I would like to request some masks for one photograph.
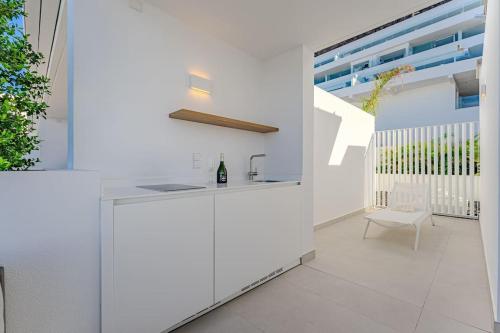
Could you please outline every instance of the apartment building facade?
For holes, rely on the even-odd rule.
[[[424,126],[458,122],[479,120],[479,71],[483,52],[484,30],[485,25],[484,4],[482,0],[446,0],[439,4],[381,27],[342,43],[335,45],[316,54],[314,68],[315,85],[359,107],[373,89],[375,80],[378,74],[403,65],[411,65],[415,71],[394,78],[386,87],[377,110],[376,130]]]

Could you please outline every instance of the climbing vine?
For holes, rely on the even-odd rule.
[[[411,72],[415,70],[414,66],[408,65],[403,65],[405,66],[400,66],[388,71],[378,74],[375,82],[375,86],[369,97],[363,100],[362,109],[366,112],[371,114],[375,116],[377,107],[384,88],[393,78],[405,73]]]

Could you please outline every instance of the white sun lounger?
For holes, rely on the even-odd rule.
[[[368,229],[371,222],[375,223],[383,227],[392,228],[397,227],[412,226],[416,228],[416,234],[414,250],[418,250],[420,234],[421,224],[429,218],[431,219],[432,225],[435,225],[432,219],[431,203],[427,185],[423,184],[395,184],[389,198],[389,204],[387,208],[376,211],[365,216],[367,222],[363,238],[366,239]]]

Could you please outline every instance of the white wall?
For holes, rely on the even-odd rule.
[[[268,156],[265,160],[266,173],[271,177],[300,177],[302,173],[302,118],[303,108],[302,104],[303,48],[299,47],[265,61],[263,65],[263,108],[272,122],[279,125],[279,135],[268,136],[266,142]]]
[[[302,146],[302,154],[303,158],[302,163],[304,198],[303,204],[304,218],[304,223],[302,237],[302,244],[304,253],[314,249],[314,235],[313,231],[314,219],[314,182],[315,178],[314,169],[314,100],[313,71],[313,66],[314,56],[312,51],[303,47],[303,59],[302,92],[303,96],[302,105],[302,135],[303,139]]]
[[[99,332],[99,205],[100,186],[98,174],[90,172],[47,171],[43,172],[34,171],[30,172],[0,172],[0,183],[2,187],[0,198],[1,221],[0,226],[0,266],[5,266],[6,280],[6,314],[7,332],[18,333],[90,333]]]
[[[279,134],[266,137],[266,150],[267,156],[264,161],[266,178],[275,179],[302,179],[304,194],[303,208],[304,216],[304,223],[302,243],[304,254],[314,249],[313,238],[313,216],[312,189],[313,185],[312,156],[312,147],[313,125],[312,121],[313,93],[313,52],[301,46],[267,60],[263,62],[262,97],[262,108],[270,122],[279,125]]]
[[[126,0],[90,1],[74,3],[74,112],[74,168],[99,170],[108,181],[112,178],[167,178],[178,181],[203,182],[209,180],[208,160],[218,159],[219,152],[224,152],[230,181],[246,179],[250,154],[267,153],[267,158],[255,160],[268,178],[291,179],[302,179],[305,190],[303,243],[305,251],[312,249],[312,153],[313,53],[301,46],[267,60],[259,60],[221,41],[194,30],[156,7],[144,3],[142,12],[130,9]],[[280,132],[266,135],[169,119],[168,114],[181,108],[186,108],[280,127]],[[208,96],[188,90],[188,73],[202,74],[211,80],[213,93]],[[202,154],[201,169],[192,169],[192,156],[194,152]],[[91,25],[88,21],[88,17],[93,17]]]
[[[494,312],[495,322],[500,322],[500,316],[498,308],[499,290],[498,286],[499,252],[499,221],[500,193],[499,189],[500,183],[499,173],[500,169],[500,118],[499,114],[500,110],[500,5],[498,1],[488,1],[488,9],[487,13],[484,52],[481,73],[480,84],[486,86],[486,95],[482,97],[480,102],[481,160],[481,182],[480,186],[481,208],[480,222],[487,265]]]
[[[67,120],[65,119],[53,118],[41,119],[38,126],[38,134],[41,141],[40,148],[39,157],[41,161],[36,167],[47,170],[58,170],[66,168],[67,156]]]
[[[223,42],[193,30],[159,9],[144,3],[143,13],[128,8],[128,1],[122,0],[99,1],[92,0],[75,2],[75,83],[74,115],[75,127],[75,167],[81,169],[96,169],[102,171],[104,177],[147,177],[166,176],[208,180],[207,159],[218,159],[219,152],[224,152],[230,180],[247,178],[248,160],[251,154],[265,152],[266,135],[238,130],[169,119],[168,114],[181,108],[186,108],[251,121],[280,125],[269,121],[268,113],[261,110],[260,103],[262,75],[262,62]],[[203,95],[188,89],[188,73],[197,73],[207,76],[213,83],[213,95]],[[192,170],[192,152],[202,153],[202,169]],[[92,25],[87,21],[92,16]]]
[[[312,141],[312,115],[312,89],[313,53],[301,46],[265,61],[254,58],[225,43],[194,30],[157,8],[144,4],[142,13],[128,8],[128,1],[116,0],[103,2],[95,0],[75,3],[74,113],[75,133],[74,155],[76,168],[100,170],[105,178],[119,178],[168,177],[179,180],[203,182],[209,180],[208,161],[217,159],[219,152],[224,152],[230,180],[247,179],[249,156],[256,153],[267,153],[267,158],[255,160],[268,178],[293,179],[304,179],[304,186],[312,193],[312,157],[311,144],[304,141],[304,127]],[[266,135],[169,119],[167,113],[184,108],[273,125],[280,128],[280,132]],[[187,88],[188,73],[201,73],[212,81],[213,91],[211,95],[197,94]],[[312,250],[312,195],[307,195],[305,207],[304,248]],[[192,156],[194,152],[202,154],[201,169],[192,170]],[[89,15],[93,17],[92,25],[87,24]],[[95,39],[96,34],[103,38]]]
[[[353,212],[365,207],[365,160],[366,152],[374,131],[375,121],[373,116],[329,93],[315,86],[314,94],[314,225],[320,224]]]
[[[376,123],[376,130],[381,130],[436,125],[460,122],[479,121],[479,112],[477,108],[455,109],[455,83],[451,81],[439,82],[416,88],[404,90],[398,93],[384,92],[381,98],[377,112]]]

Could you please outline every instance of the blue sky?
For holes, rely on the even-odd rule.
[[[24,29],[24,17],[20,16],[16,18],[13,20],[13,24],[14,23],[22,29]]]

